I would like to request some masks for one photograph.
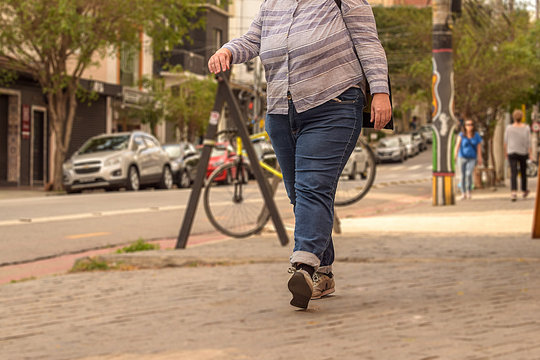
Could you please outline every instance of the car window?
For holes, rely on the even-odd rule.
[[[225,153],[226,149],[223,147],[214,147],[212,150],[211,157],[223,156]]]
[[[154,141],[150,138],[146,136],[143,137],[145,142],[149,148],[152,148],[157,146]]]
[[[380,144],[381,147],[394,147],[399,146],[399,139],[393,138],[391,139],[386,139],[381,141]]]
[[[401,139],[404,144],[411,144],[412,140],[413,139],[409,136],[405,136],[407,137],[402,137]]]
[[[146,146],[146,145],[143,139],[139,136],[135,136],[133,141],[136,146],[136,149],[141,148],[145,148]]]
[[[122,150],[127,149],[129,142],[129,135],[122,136],[112,136],[104,137],[92,138],[85,143],[78,152],[80,154],[86,154],[104,151],[118,151]]]

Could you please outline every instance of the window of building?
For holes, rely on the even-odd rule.
[[[220,29],[216,29],[214,30],[215,36],[215,50],[220,49],[223,44],[222,41],[222,30]]]
[[[127,45],[123,45],[120,52],[120,85],[127,86],[137,86],[139,79],[139,49]]]

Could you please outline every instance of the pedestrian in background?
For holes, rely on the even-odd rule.
[[[524,113],[520,110],[514,110],[512,114],[513,123],[507,126],[504,137],[504,146],[505,154],[509,160],[511,172],[511,201],[516,201],[517,197],[517,183],[518,165],[521,178],[521,190],[524,199],[528,196],[529,192],[527,185],[527,175],[526,171],[527,167],[527,159],[532,158],[530,142],[530,128],[521,121]]]
[[[372,95],[371,116],[375,129],[382,129],[391,119],[386,55],[378,38],[375,20],[370,5],[364,0],[342,0],[340,5],[333,0],[318,1],[302,0],[266,0],[246,34],[227,43],[210,58],[208,65],[211,73],[228,70],[231,63],[243,63],[259,55],[264,66],[267,83],[267,116],[265,124],[283,174],[284,183],[295,213],[294,250],[290,258],[291,266],[288,287],[292,295],[291,305],[306,309],[309,301],[334,292],[335,284],[332,271],[334,252],[332,236],[335,191],[339,177],[356,144],[362,125],[362,110],[365,103],[366,79]]]
[[[475,128],[474,123],[471,119],[465,119],[463,128],[459,134],[454,153],[454,158],[457,158],[461,174],[461,179],[460,184],[462,195],[461,199],[471,199],[471,193],[473,182],[472,180],[475,166],[477,165],[482,166],[482,155],[481,148],[482,138]]]
[[[417,128],[418,120],[417,116],[413,116],[411,121],[410,124],[410,130],[415,131]]]

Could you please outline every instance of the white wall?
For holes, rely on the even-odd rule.
[[[233,0],[229,8],[229,12],[233,14],[233,16],[229,18],[229,40],[239,37],[247,32],[251,23],[259,11],[260,7],[263,2],[262,0]],[[239,64],[234,66],[233,74],[232,75],[233,81],[248,85],[252,85],[254,81],[254,76],[253,72],[247,73],[245,65]],[[259,62],[258,57],[255,61]]]

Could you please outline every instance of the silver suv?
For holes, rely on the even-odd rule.
[[[146,133],[138,131],[132,132],[99,135],[91,138],[68,160],[63,164],[63,182],[67,193],[76,193],[86,189],[95,188],[116,189],[124,187],[128,190],[136,191],[143,185],[152,185],[165,189],[170,189],[173,184],[173,177],[167,153],[162,149],[157,139]]]

